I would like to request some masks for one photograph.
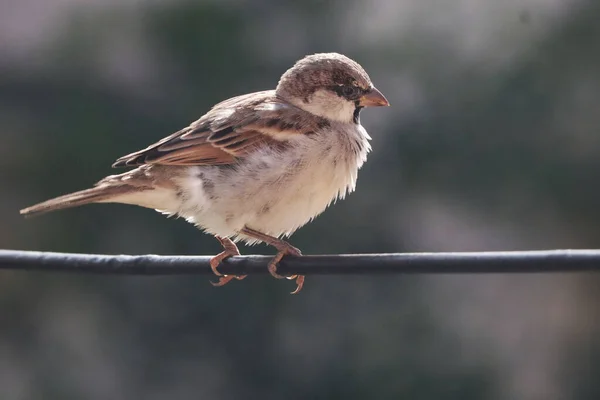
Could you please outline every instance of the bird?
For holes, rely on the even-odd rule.
[[[320,53],[304,56],[282,75],[275,89],[241,95],[218,103],[201,117],[186,127],[143,149],[117,159],[113,167],[135,167],[126,172],[101,179],[91,188],[60,196],[20,210],[20,214],[30,216],[92,203],[122,203],[153,209],[167,215],[181,217],[216,238],[224,250],[210,259],[211,270],[220,279],[212,285],[222,286],[234,279],[242,279],[246,276],[222,275],[217,268],[223,260],[240,254],[236,244],[241,241],[251,245],[262,242],[275,248],[278,254],[268,263],[268,270],[273,277],[295,279],[296,287],[292,294],[298,293],[303,287],[305,277],[301,275],[283,276],[277,273],[277,266],[284,256],[301,256],[301,251],[283,239],[319,215],[331,204],[355,190],[358,172],[371,149],[369,135],[360,122],[360,111],[366,107],[390,106],[388,100],[373,84],[369,76],[359,63],[339,53]]]

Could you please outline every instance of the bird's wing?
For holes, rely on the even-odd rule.
[[[259,148],[266,146],[285,146],[290,139],[298,135],[310,135],[329,126],[327,121],[306,112],[278,98],[273,91],[265,91],[235,97],[224,101],[214,106],[209,112],[189,126],[144,149],[119,158],[112,167],[137,166],[147,164],[174,165],[184,166],[189,165],[221,165],[234,163],[237,159],[242,158]]]

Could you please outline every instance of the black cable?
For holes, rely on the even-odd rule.
[[[285,275],[297,274],[306,275],[379,274],[422,274],[491,273],[528,273],[600,271],[600,250],[550,250],[544,251],[438,253],[361,254],[351,255],[322,255],[284,258],[279,265],[278,273]],[[95,273],[100,274],[149,275],[212,274],[209,264],[210,257],[206,256],[108,255],[97,255],[5,250],[0,250],[0,269],[31,271]],[[220,265],[219,271],[225,274],[267,274],[267,263],[272,256],[240,256],[228,259]]]

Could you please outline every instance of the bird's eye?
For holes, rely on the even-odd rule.
[[[349,98],[356,97],[358,94],[360,89],[356,86],[352,85],[344,85],[342,88],[342,92],[345,97]]]

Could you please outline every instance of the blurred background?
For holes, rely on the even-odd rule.
[[[89,186],[110,173],[113,160],[158,140],[203,115],[213,103],[238,94],[274,88],[280,75],[303,55],[335,50],[361,62],[393,107],[364,111],[361,121],[373,138],[373,152],[359,176],[357,191],[298,232],[290,240],[306,254],[383,252],[509,250],[600,247],[600,109],[600,2],[588,0],[314,0],[299,2],[268,0],[161,1],[157,0],[0,0],[0,248],[49,251],[120,254],[217,254],[218,242],[181,220],[167,219],[151,210],[119,205],[95,205],[25,220],[17,210],[44,199]],[[425,399],[600,399],[600,278],[592,274],[309,277],[301,295],[289,296],[294,284],[259,275],[216,289],[203,277],[105,277],[4,271],[0,275],[0,398],[4,400],[39,399]],[[242,248],[243,253],[273,254],[272,248]]]

